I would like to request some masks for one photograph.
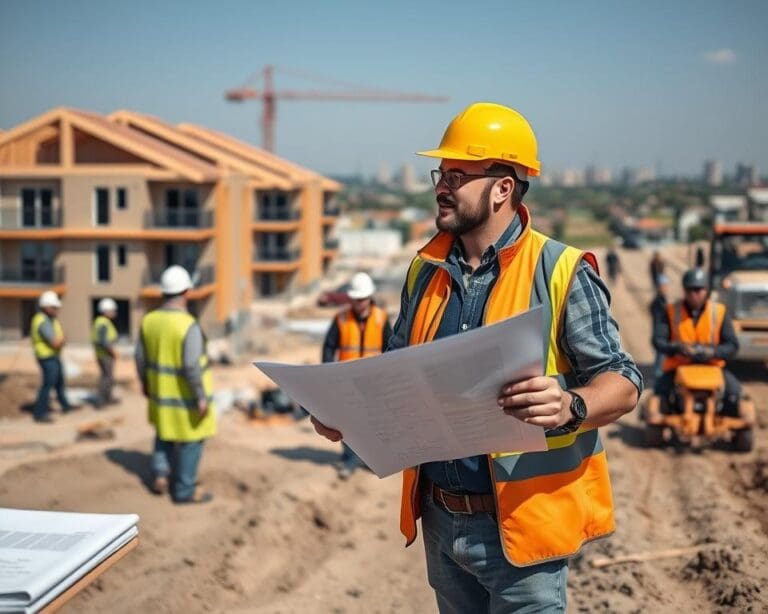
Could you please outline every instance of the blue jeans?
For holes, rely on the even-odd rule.
[[[42,374],[42,383],[35,402],[33,410],[33,414],[35,418],[41,418],[45,416],[49,413],[49,400],[51,389],[55,388],[58,400],[63,411],[69,410],[70,406],[65,396],[63,368],[59,356],[42,359],[38,359]]]
[[[502,549],[496,520],[488,513],[456,514],[449,512],[436,503],[429,494],[422,493],[422,529],[429,583],[435,591],[440,614],[514,613],[564,613],[566,609],[567,560],[563,559],[527,567],[515,567],[506,560]]]
[[[152,458],[152,471],[156,477],[172,478],[171,489],[171,494],[174,500],[180,501],[189,499],[193,496],[197,480],[198,467],[202,452],[204,440],[192,442],[177,442],[160,440],[156,436]]]
[[[346,443],[342,441],[342,448],[341,461],[343,465],[351,469],[355,469],[363,465],[362,461],[356,454]]]

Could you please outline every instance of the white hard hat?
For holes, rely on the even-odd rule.
[[[57,294],[51,290],[43,292],[39,299],[39,306],[43,308],[46,307],[50,307],[61,308],[61,302]]]
[[[359,272],[352,277],[348,294],[349,298],[355,300],[365,299],[371,297],[375,292],[375,286],[373,281],[369,275],[363,272]]]
[[[161,277],[161,290],[164,295],[176,295],[186,291],[192,288],[192,282],[189,274],[186,269],[178,265],[172,265],[165,270]]]
[[[99,301],[98,306],[98,312],[102,314],[113,312],[117,312],[117,305],[115,301],[111,298],[104,298]]]

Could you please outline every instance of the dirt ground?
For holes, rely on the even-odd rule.
[[[95,512],[134,512],[140,515],[140,547],[64,608],[66,612],[373,612],[436,612],[427,582],[421,543],[406,550],[398,530],[399,477],[382,480],[360,471],[347,482],[338,482],[333,468],[339,448],[315,436],[307,421],[256,426],[235,410],[222,416],[220,434],[205,446],[200,479],[217,497],[207,506],[177,507],[147,491],[152,430],[145,424],[143,401],[131,387],[124,387],[122,404],[100,414],[88,408],[46,427],[33,424],[24,413],[0,420],[0,506]],[[738,374],[757,405],[760,423],[754,453],[735,455],[723,447],[696,451],[671,447],[650,451],[642,446],[642,429],[634,412],[603,431],[613,482],[618,528],[614,536],[589,545],[572,561],[569,582],[569,612],[766,612],[768,606],[768,376],[763,366],[739,367]],[[612,289],[614,314],[621,326],[625,344],[646,373],[652,359],[647,305],[651,300],[646,251],[621,252],[625,272]],[[589,563],[599,557],[654,551],[710,543],[701,554],[594,569]],[[78,424],[96,419],[112,426],[116,438],[104,441],[73,442]],[[217,382],[263,384],[250,366],[216,371]],[[683,250],[669,250],[673,278],[685,267]],[[24,392],[9,404],[29,402],[35,386],[27,384]],[[0,384],[4,406],[12,399],[4,391]]]

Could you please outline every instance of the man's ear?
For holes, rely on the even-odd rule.
[[[501,204],[512,198],[516,183],[512,177],[504,177],[496,182],[496,184],[493,189],[493,198],[494,204]]]

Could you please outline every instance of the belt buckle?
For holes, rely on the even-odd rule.
[[[456,514],[472,515],[474,512],[468,495],[464,493],[463,497],[466,508],[466,510],[453,510],[449,508],[445,500],[445,492],[442,488],[438,488],[439,496],[440,501],[445,509],[450,512]],[[462,495],[452,495],[450,496],[462,497]]]

